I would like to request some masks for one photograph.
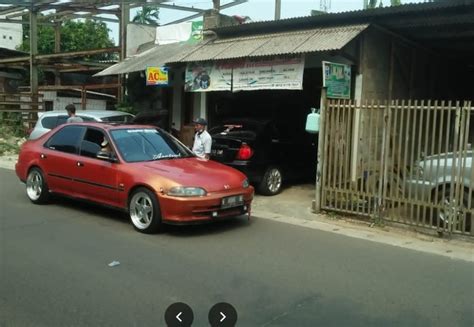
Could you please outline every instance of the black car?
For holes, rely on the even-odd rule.
[[[261,120],[249,118],[231,119],[209,130],[213,140],[212,146],[211,159],[218,161],[233,167],[245,173],[251,182],[262,195],[274,195],[280,192],[283,184],[289,181],[303,178],[310,180],[315,177],[316,163],[317,138],[304,132],[304,126],[292,126],[286,123],[280,123],[270,120]]]

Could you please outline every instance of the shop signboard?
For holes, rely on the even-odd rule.
[[[351,66],[349,65],[342,64],[323,61],[323,86],[327,88],[327,98],[344,99],[350,99],[351,94]]]
[[[166,67],[147,67],[146,72],[146,85],[149,86],[167,86],[169,81],[168,76],[168,68]]]
[[[303,88],[304,56],[290,58],[260,59],[251,59],[239,60],[211,63],[189,63],[186,70],[186,83],[185,90],[189,92],[228,91],[269,90],[283,89],[290,90],[300,90]]]

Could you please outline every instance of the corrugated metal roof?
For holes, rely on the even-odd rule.
[[[400,20],[406,15],[414,14],[415,15],[422,13],[434,23],[438,17],[429,16],[437,12],[444,14],[447,11],[452,11],[461,12],[465,9],[467,10],[473,6],[474,0],[447,0],[445,1],[408,4],[370,9],[347,11],[310,16],[294,17],[277,20],[272,20],[251,22],[240,25],[231,25],[218,27],[213,29],[218,35],[229,35],[231,34],[260,32],[263,30],[272,30],[276,28],[286,29],[287,30],[292,27],[299,28],[304,26],[333,25],[337,25],[351,23],[365,23],[372,22],[383,23],[387,17],[394,17]]]
[[[98,73],[93,76],[100,76],[122,74],[145,70],[148,66],[161,66],[167,64],[200,61],[219,60],[293,54],[335,50],[340,49],[368,27],[367,24],[336,27],[311,29],[291,32],[263,34],[257,36],[219,39],[212,41],[208,41],[193,45],[189,44],[173,44],[157,46],[144,52],[131,57]]]
[[[128,58],[123,61],[104,70],[94,75],[95,76],[100,76],[122,74],[146,70],[145,69],[149,66],[162,66],[169,62],[170,57],[178,61],[192,49],[197,46],[192,44],[182,43],[176,43],[174,44],[160,45]]]
[[[170,63],[177,62],[186,62],[199,61],[218,60],[280,55],[295,54],[324,51],[337,50],[343,47],[368,27],[368,24],[346,26],[325,28],[316,28],[298,31],[278,33],[262,34],[255,36],[218,39],[211,43],[203,44],[195,49],[184,55],[181,59],[175,58],[170,58]]]

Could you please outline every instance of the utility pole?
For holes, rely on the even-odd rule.
[[[213,9],[217,11],[221,10],[220,9],[220,0],[213,0]]]
[[[281,0],[275,0],[275,20],[279,20],[281,17]]]

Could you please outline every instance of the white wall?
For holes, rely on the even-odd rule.
[[[58,97],[56,92],[41,92],[44,94],[43,101],[53,101],[53,110],[64,110],[67,105],[71,103],[75,105],[77,110],[81,110],[82,108],[81,102],[81,98],[77,97]],[[106,110],[106,100],[87,99],[86,110]]]
[[[9,49],[14,50],[20,45],[21,45],[23,36],[23,31],[22,24],[0,23],[0,47]],[[5,18],[5,16],[0,16],[0,18]]]

